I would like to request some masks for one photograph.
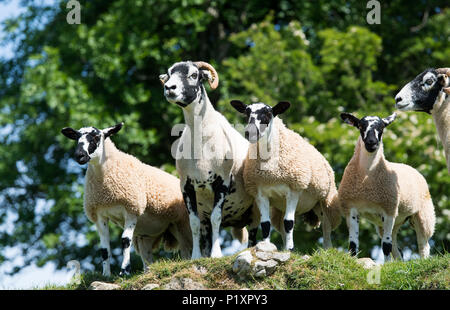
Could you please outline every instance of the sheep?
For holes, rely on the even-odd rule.
[[[422,111],[432,115],[441,141],[443,143],[448,171],[450,174],[450,68],[441,68],[437,69],[427,69],[410,82],[405,85],[395,97],[396,108],[402,111]]]
[[[110,259],[111,255],[108,222],[110,220],[124,229],[122,236],[123,259],[121,267],[120,275],[129,275],[131,270],[130,261],[130,248],[132,243],[143,262],[145,271],[153,261],[152,250],[159,248],[159,241],[163,239],[166,250],[174,251],[179,245],[181,258],[188,258],[192,247],[191,233],[188,220],[188,216],[179,187],[179,180],[174,176],[159,169],[143,163],[133,156],[118,150],[109,137],[117,132],[123,127],[123,122],[102,130],[92,127],[86,127],[76,130],[69,127],[63,128],[61,132],[68,138],[77,141],[77,146],[75,152],[75,160],[81,165],[89,163],[85,177],[84,192],[84,210],[89,220],[95,224],[100,238],[103,271],[103,275],[110,276]]]
[[[238,100],[232,100],[231,104],[237,111],[246,115],[248,119],[248,123],[245,129],[245,136],[251,143],[244,167],[244,176],[245,188],[255,199],[261,214],[261,225],[264,241],[270,242],[270,231],[271,223],[280,233],[284,230],[283,240],[286,251],[294,249],[293,236],[294,222],[296,215],[304,214],[306,220],[311,226],[317,227],[322,220],[323,240],[324,247],[328,248],[332,246],[330,233],[341,223],[339,203],[333,170],[321,153],[299,135],[286,127],[281,119],[276,116],[285,112],[290,106],[290,102],[280,102],[272,108],[264,103],[255,103],[248,105]],[[282,221],[281,212],[285,213]]]
[[[190,223],[193,236],[193,247],[191,259],[195,259],[203,256],[222,257],[219,238],[219,227],[232,227],[232,234],[245,246],[256,244],[256,234],[259,223],[259,215],[251,196],[246,193],[243,181],[243,162],[248,149],[248,142],[229,123],[224,116],[213,108],[202,82],[208,81],[213,90],[218,86],[219,77],[215,69],[209,64],[205,62],[197,62],[185,61],[175,63],[168,69],[167,74],[160,75],[160,79],[164,87],[164,94],[168,102],[177,104],[182,108],[186,124],[180,138],[175,143],[175,154],[177,170],[180,176],[180,184],[184,199],[189,212]],[[250,233],[246,230],[245,225],[249,226]]]
[[[430,250],[428,241],[434,233],[435,219],[434,207],[425,178],[416,170],[408,165],[390,162],[385,159],[383,152],[382,134],[384,129],[394,121],[396,117],[395,113],[383,119],[377,116],[366,116],[360,119],[348,113],[342,113],[341,117],[344,122],[359,129],[360,133],[353,156],[346,167],[339,187],[338,194],[341,204],[341,209],[345,217],[349,231],[349,249],[352,255],[356,255],[358,248],[359,213],[375,225],[379,234],[382,238],[381,246],[385,257],[385,261],[390,261],[391,251],[395,259],[403,259],[397,244],[397,234],[402,224],[409,219],[416,233],[420,257],[428,257]]]

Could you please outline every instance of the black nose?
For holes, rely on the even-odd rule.
[[[168,86],[166,85],[164,86],[166,90],[175,90],[176,89],[176,85]]]
[[[400,97],[396,97],[395,99],[396,103],[398,103],[402,101],[402,98]]]

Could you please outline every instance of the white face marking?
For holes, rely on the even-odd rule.
[[[268,106],[262,103],[256,103],[254,104],[249,105],[249,107],[251,111],[249,118],[249,120],[254,117],[254,124],[258,130],[260,135],[261,136],[257,138],[260,138],[264,136],[266,132],[270,131],[271,126],[273,119],[273,117],[270,121],[269,124],[261,124],[261,120],[258,119],[259,111],[267,107]],[[265,130],[268,129],[269,127],[269,130]]]
[[[90,154],[88,150],[90,142],[87,139],[87,134],[98,130],[93,127],[84,127],[78,130],[83,135],[79,138],[78,143],[84,142],[82,147],[83,149],[89,157],[91,159],[101,156],[103,148],[102,145],[104,139],[103,138],[103,133],[101,134],[101,138],[99,144],[96,148],[94,152]]]
[[[197,85],[198,80],[200,77],[200,73],[196,66],[195,66],[190,62],[177,62],[170,67],[168,71],[169,76],[168,80],[164,83],[164,94],[169,102],[173,103],[178,102],[183,102],[183,94],[185,91],[185,86],[184,82],[187,82],[191,86]],[[177,72],[171,73],[174,67],[179,65],[184,65],[188,67],[188,73],[185,77],[181,72]]]
[[[406,84],[395,97],[396,103],[396,108],[403,111],[413,110],[414,106],[414,104],[412,96],[411,82],[407,84]],[[401,102],[397,102],[398,98],[402,98]]]
[[[364,135],[363,139],[366,139],[369,132],[373,126],[377,123],[378,119],[375,117],[366,117],[366,119],[369,123],[364,133]]]

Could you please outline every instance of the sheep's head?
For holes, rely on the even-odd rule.
[[[100,158],[102,154],[103,150],[103,143],[105,139],[118,132],[122,127],[124,123],[122,122],[111,127],[101,130],[94,127],[84,127],[78,130],[73,129],[69,127],[66,127],[61,130],[61,133],[70,139],[77,141],[77,146],[75,152],[75,159],[80,165],[85,164],[94,158]]]
[[[433,106],[440,92],[443,91],[450,94],[450,68],[431,69],[433,68],[424,71],[411,81],[405,85],[395,97],[396,108],[403,111],[413,110],[414,111],[421,111],[429,113],[433,108]]]
[[[256,143],[259,139],[263,137],[270,127],[274,118],[278,115],[283,113],[290,107],[290,103],[286,101],[279,102],[278,104],[272,107],[263,103],[255,103],[247,105],[241,101],[237,100],[233,100],[229,103],[239,112],[246,115],[247,125],[245,129],[245,138],[251,143]]]
[[[164,95],[169,102],[177,104],[184,108],[193,102],[193,101],[201,96],[202,84],[205,80],[209,82],[211,89],[217,88],[219,80],[216,70],[209,64],[205,62],[195,62],[187,61],[185,62],[180,62],[176,63],[170,67],[167,73],[159,76],[161,81],[164,86]]]
[[[364,143],[366,150],[371,153],[376,151],[379,147],[381,141],[384,128],[391,124],[396,118],[396,112],[385,118],[381,118],[377,116],[366,116],[360,119],[349,113],[341,113],[341,117],[344,122],[357,128],[360,130],[361,137]]]

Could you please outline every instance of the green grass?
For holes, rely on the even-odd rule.
[[[102,281],[119,284],[121,289],[128,290],[140,289],[150,283],[157,283],[162,287],[175,277],[188,277],[210,289],[240,289],[244,288],[255,289],[311,289],[316,290],[329,289],[333,290],[340,289],[403,289],[450,289],[450,253],[436,255],[428,259],[419,259],[406,262],[392,262],[384,264],[380,269],[379,284],[367,282],[368,271],[357,263],[356,259],[341,251],[332,248],[329,250],[318,250],[306,261],[301,259],[301,254],[294,252],[287,263],[279,267],[275,273],[262,280],[251,279],[244,281],[239,280],[232,271],[232,265],[236,255],[219,259],[203,258],[195,261],[187,260],[171,260],[163,259],[153,264],[147,273],[138,273],[126,278],[115,277],[107,278],[97,273],[90,273],[82,275],[80,284],[70,284],[63,287],[48,285],[42,289],[58,289],[79,290],[87,289],[92,281]],[[195,273],[194,266],[206,268],[207,274]]]

